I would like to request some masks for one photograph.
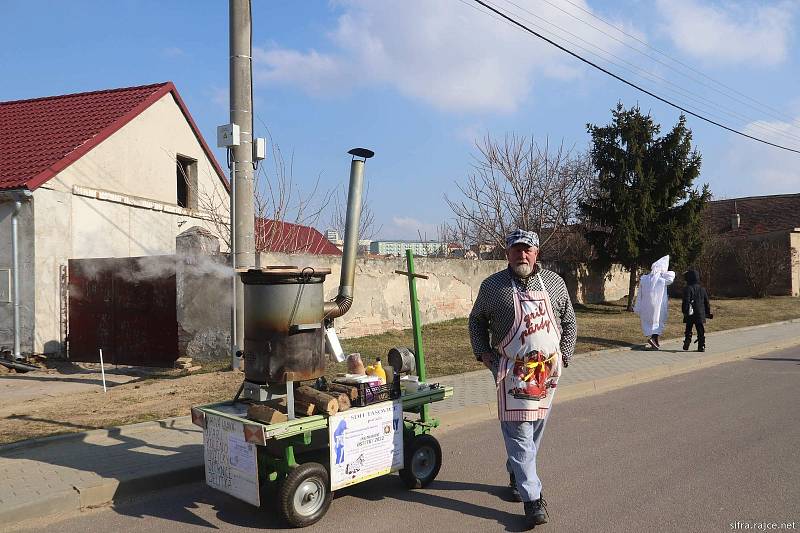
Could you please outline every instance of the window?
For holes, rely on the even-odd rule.
[[[197,209],[197,160],[180,155],[176,155],[177,204],[181,207],[193,209]]]

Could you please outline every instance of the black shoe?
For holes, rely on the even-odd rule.
[[[699,344],[697,350],[699,352],[705,352],[705,345],[703,344]]]
[[[659,347],[657,343],[654,338],[650,337],[647,342],[653,349],[658,350],[659,350]]]
[[[691,338],[686,338],[684,341],[683,346],[683,350],[687,352],[691,344]]]
[[[547,505],[544,499],[541,496],[539,499],[528,502],[524,502],[524,508],[526,524],[530,527],[547,523],[548,519],[548,514],[546,510]]]
[[[510,475],[509,488],[510,486],[510,495],[509,497],[511,501],[516,502],[521,502],[522,499],[517,487],[515,477],[512,472]]]

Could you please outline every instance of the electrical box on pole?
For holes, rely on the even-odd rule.
[[[253,161],[260,161],[266,158],[266,138],[255,138],[253,145]]]
[[[221,148],[227,148],[240,145],[240,127],[236,124],[231,123],[217,127],[217,146]]]

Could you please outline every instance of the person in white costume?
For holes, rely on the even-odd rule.
[[[663,333],[667,318],[668,310],[668,303],[667,286],[673,283],[675,276],[675,272],[669,270],[669,254],[653,263],[649,274],[641,276],[639,293],[633,310],[639,315],[643,334],[648,337],[648,343],[655,349],[660,349],[659,336]]]

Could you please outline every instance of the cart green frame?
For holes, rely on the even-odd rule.
[[[290,525],[300,527],[311,525],[323,517],[329,506],[333,493],[330,489],[329,470],[329,417],[322,415],[313,415],[275,424],[265,424],[246,418],[247,403],[229,401],[192,407],[192,421],[206,431],[207,421],[213,416],[243,425],[246,443],[255,444],[260,506],[277,503],[279,512]],[[441,448],[429,432],[440,424],[437,419],[428,417],[425,421],[421,415],[430,403],[444,400],[452,396],[454,388],[447,386],[424,390],[402,396],[403,424],[404,467],[400,471],[400,478],[408,488],[422,488],[435,479],[441,465]],[[388,400],[349,410],[367,409],[394,400]],[[302,465],[313,465],[318,468],[306,468],[300,472]],[[320,465],[325,469],[325,474],[319,469]]]
[[[277,503],[281,514],[293,527],[304,527],[313,524],[323,517],[331,503],[329,459],[330,455],[329,430],[329,417],[322,415],[308,416],[274,424],[265,424],[246,418],[247,403],[236,400],[192,407],[192,422],[204,429],[204,443],[208,419],[226,420],[243,427],[245,442],[255,445],[259,506],[273,502]],[[441,448],[436,440],[429,433],[440,424],[438,420],[430,416],[428,409],[430,403],[445,400],[453,395],[453,387],[437,385],[402,396],[398,399],[352,408],[349,412],[399,400],[403,411],[403,468],[399,470],[401,480],[409,489],[422,488],[434,480],[440,469],[442,457]],[[407,270],[395,272],[408,277],[417,376],[422,382],[426,381],[425,361],[415,279],[428,277],[415,272],[412,252],[407,250]],[[369,477],[356,482],[368,481]]]

